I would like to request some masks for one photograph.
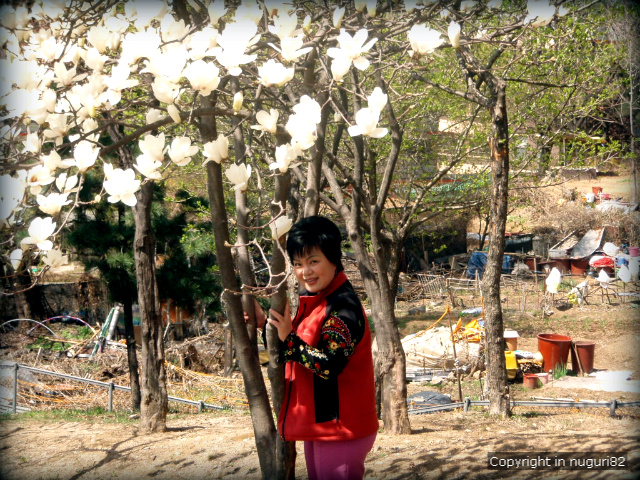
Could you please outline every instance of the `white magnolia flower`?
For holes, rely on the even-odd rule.
[[[165,137],[164,133],[160,133],[159,135],[155,136],[148,134],[143,137],[143,140],[139,140],[139,147],[142,153],[148,155],[152,160],[161,162],[164,158],[165,148]]]
[[[191,157],[196,154],[199,150],[197,146],[191,144],[191,139],[185,136],[183,137],[178,137],[174,138],[168,151],[168,154],[172,162],[179,166],[185,166],[191,162]]]
[[[111,33],[107,27],[99,25],[95,25],[88,30],[86,38],[88,42],[102,54],[105,53],[111,37]]]
[[[241,91],[234,94],[232,107],[235,112],[239,112],[242,108],[243,101],[244,99],[243,94]]]
[[[310,47],[302,48],[304,42],[302,33],[299,36],[282,38],[280,48],[272,44],[269,44],[280,53],[283,59],[288,62],[293,62],[299,57],[311,51],[314,48]]]
[[[162,33],[163,40],[166,42],[173,42],[180,41],[188,34],[189,30],[185,23],[186,22],[182,19],[176,21],[170,13],[167,13],[162,19],[160,23],[160,29]]]
[[[342,81],[343,77],[347,74],[351,66],[351,61],[348,57],[344,56],[338,56],[332,60],[331,65],[331,70],[333,79],[337,82]]]
[[[388,95],[383,93],[380,87],[375,87],[372,93],[368,98],[368,106],[372,111],[376,111],[379,113],[382,111],[388,102]]]
[[[61,173],[57,178],[55,182],[56,186],[61,193],[71,193],[75,188],[78,184],[79,179],[77,175],[67,176],[67,173]]]
[[[18,248],[10,252],[9,258],[13,269],[16,270],[18,269],[20,264],[22,260],[23,252],[23,250]]]
[[[225,15],[227,10],[224,5],[224,0],[215,0],[210,3],[207,8],[209,14],[209,18],[212,25],[214,25],[218,23],[219,18]]]
[[[278,170],[282,173],[286,173],[289,168],[292,167],[291,162],[295,160],[303,152],[297,145],[293,146],[289,144],[285,144],[276,147],[275,152],[275,161],[269,165],[269,170]]]
[[[419,55],[424,55],[432,53],[445,41],[441,37],[440,32],[431,29],[423,25],[413,25],[408,34],[408,37],[412,50]]]
[[[201,30],[191,35],[189,43],[190,52],[190,58],[195,61],[200,60],[208,56],[215,56],[215,52],[214,48],[218,45],[217,40],[219,34],[218,30],[209,25]]]
[[[453,21],[449,24],[448,31],[448,36],[451,44],[454,49],[458,49],[460,46],[460,42],[461,28],[459,24]]]
[[[45,107],[48,112],[54,112],[56,107],[57,101],[57,95],[55,90],[49,88],[45,88],[42,93],[41,99]]]
[[[256,35],[258,26],[254,23],[245,21],[228,24],[218,38],[218,44],[222,47],[222,51],[218,52],[216,59],[222,66],[226,68],[230,75],[237,76],[242,72],[241,65],[254,61],[257,55],[246,55],[245,53],[247,48],[256,42],[260,37]]]
[[[50,36],[40,42],[40,47],[36,51],[36,56],[41,59],[48,63],[53,61],[61,55],[64,45],[57,43],[55,36]]]
[[[128,33],[122,41],[122,46],[121,63],[125,63],[131,65],[137,62],[139,59],[144,57],[149,58],[153,57],[159,49],[162,42],[159,33],[149,30],[147,31],[140,31],[133,33]]]
[[[43,135],[45,138],[49,138],[54,139],[56,146],[61,145],[63,141],[63,137],[67,134],[70,126],[67,124],[68,120],[68,114],[63,113],[61,114],[49,114],[46,120],[50,128],[44,130]]]
[[[37,165],[28,171],[26,178],[26,186],[28,186],[30,190],[31,194],[35,195],[39,194],[42,189],[42,186],[51,184],[56,180],[52,173],[48,168],[43,165]]]
[[[179,44],[166,51],[157,51],[147,60],[146,65],[140,72],[144,73],[148,72],[161,77],[169,83],[178,84],[181,78],[188,57],[186,44]]]
[[[351,137],[361,135],[369,136],[373,138],[382,138],[388,133],[388,129],[384,128],[378,128],[377,126],[379,119],[379,112],[375,111],[370,108],[362,108],[356,113],[355,117],[356,125],[351,126],[347,129]]]
[[[77,167],[80,173],[85,173],[88,169],[94,165],[100,150],[87,140],[81,140],[74,148],[74,159],[66,159],[61,162],[65,165],[73,167],[73,166]]]
[[[167,107],[167,111],[169,115],[175,123],[179,124],[182,121],[179,109],[174,105],[176,104],[169,104]]]
[[[340,29],[341,27],[345,12],[345,7],[340,7],[342,8],[336,8],[333,13],[333,25],[336,29]]]
[[[306,15],[303,21],[302,27],[305,33],[309,34],[311,27],[311,17],[310,15]]]
[[[38,134],[34,132],[35,133],[28,133],[25,140],[23,144],[25,148],[24,151],[32,153],[37,154],[41,151],[42,141]]]
[[[74,67],[67,69],[63,62],[57,62],[54,66],[54,70],[56,77],[59,83],[64,86],[69,86],[80,78],[79,76],[76,76],[76,68]]]
[[[53,247],[53,243],[49,238],[54,232],[56,225],[56,223],[52,221],[52,217],[37,217],[32,220],[28,230],[29,236],[25,238],[21,241],[21,245],[36,245],[41,250],[49,250]]]
[[[256,113],[256,119],[260,125],[252,125],[251,128],[257,130],[266,131],[274,135],[277,131],[277,123],[279,116],[279,112],[274,109],[270,109],[269,113],[263,110]]]
[[[16,177],[6,174],[0,176],[0,227],[7,223],[10,217],[23,200],[27,184],[26,180],[27,174],[25,170],[20,170]]]
[[[202,95],[207,96],[218,87],[220,81],[219,72],[220,74],[219,68],[212,63],[208,63],[202,60],[196,60],[186,67],[183,73],[190,83],[193,89],[198,91]]]
[[[274,85],[280,86],[280,87],[289,82],[293,77],[295,72],[295,68],[287,68],[273,59],[269,59],[264,65],[258,67],[258,72],[261,84],[267,87]]]
[[[355,10],[359,13],[362,13],[366,7],[368,5],[367,4],[366,0],[354,0],[354,6]]]
[[[131,206],[135,206],[137,202],[137,198],[135,197],[135,193],[140,187],[141,181],[135,178],[135,172],[131,169],[124,170],[120,169],[113,169],[112,164],[104,163],[104,169],[106,178],[103,184],[105,191],[109,194],[108,203],[114,203],[121,201],[126,205]]]
[[[152,180],[158,180],[162,178],[161,173],[157,170],[162,166],[162,162],[157,160],[153,157],[147,153],[143,153],[136,158],[136,163],[132,166],[144,176]]]
[[[224,160],[228,159],[228,151],[229,143],[228,139],[221,133],[216,140],[207,143],[203,145],[203,153],[207,160],[202,164],[205,165],[209,162],[213,161],[219,164]]]
[[[173,103],[179,92],[179,85],[178,85],[167,80],[160,76],[156,76],[152,85],[152,89],[155,96],[159,101],[169,104]]]
[[[236,22],[258,24],[262,19],[263,13],[260,7],[256,2],[252,1],[244,1],[236,10],[235,14],[235,18]]]
[[[299,103],[292,107],[295,114],[299,115],[304,118],[305,121],[310,122],[316,124],[320,123],[321,119],[321,112],[322,108],[318,102],[307,95],[303,95],[300,99]]]
[[[290,15],[278,12],[278,15],[273,17],[273,25],[269,25],[268,30],[279,38],[281,41],[287,38],[295,36],[296,34],[298,19],[296,14]]]
[[[272,238],[276,241],[288,232],[291,228],[293,224],[292,220],[287,217],[283,215],[279,217],[274,221],[269,224],[272,234]]]
[[[59,249],[50,249],[47,254],[42,260],[45,264],[52,268],[58,267],[64,265],[68,264],[68,255],[63,255]]]
[[[246,191],[248,187],[248,182],[252,171],[251,165],[241,164],[240,165],[232,164],[225,172],[225,174],[230,181],[234,184],[234,189],[242,192]]]
[[[48,113],[44,104],[40,99],[38,91],[28,91],[24,89],[19,89],[11,91],[2,98],[2,104],[4,104],[8,112],[7,118],[14,117],[20,117],[24,116],[29,117],[40,124],[44,122]],[[36,117],[41,117],[40,122]]]
[[[555,13],[555,5],[550,4],[548,0],[528,0],[527,7],[528,14],[524,20],[524,24],[531,22],[531,27],[538,27],[545,26],[551,22]]]
[[[71,200],[68,200],[68,193],[51,193],[47,196],[41,195],[37,195],[36,200],[39,206],[40,210],[44,213],[48,215],[54,216],[61,212],[62,207],[71,203]]]
[[[360,70],[365,70],[370,64],[369,60],[361,55],[369,51],[372,46],[376,43],[377,38],[373,38],[369,42],[365,43],[368,37],[368,30],[363,28],[357,31],[352,37],[345,29],[341,29],[341,31],[337,38],[340,48],[331,47],[327,51],[327,55],[335,59],[340,57],[348,59],[352,62],[354,66]]]
[[[138,80],[129,78],[131,71],[130,66],[126,62],[122,62],[112,68],[111,76],[105,78],[104,82],[107,87],[112,90],[119,91],[136,86],[139,84]]]
[[[147,113],[145,118],[146,120],[146,124],[148,125],[162,120],[166,117],[161,110],[151,108]]]
[[[88,67],[93,70],[101,73],[104,69],[105,64],[108,59],[108,56],[103,55],[94,47],[90,47],[86,52],[83,59]]]
[[[316,124],[308,121],[301,115],[295,114],[290,116],[285,126],[285,130],[292,136],[291,143],[301,149],[305,150],[313,146],[317,137],[316,132]]]

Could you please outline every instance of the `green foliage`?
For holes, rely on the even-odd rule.
[[[94,407],[83,410],[81,409],[58,409],[43,411],[30,411],[14,415],[12,414],[0,414],[0,421],[4,420],[29,419],[40,421],[55,422],[65,421],[70,422],[90,422],[111,423],[134,424],[139,422],[139,420],[130,418],[130,413],[125,411],[120,411],[108,412],[104,407]]]

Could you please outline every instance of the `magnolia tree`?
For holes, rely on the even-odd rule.
[[[266,1],[224,2],[176,1],[171,5],[140,0],[124,2],[45,2],[2,10],[2,163],[0,216],[5,276],[15,279],[10,289],[17,295],[38,279],[31,272],[31,266],[58,266],[67,260],[59,245],[61,230],[71,225],[89,169],[103,176],[102,190],[92,201],[121,202],[134,210],[136,268],[143,330],[141,423],[148,431],[165,429],[167,405],[161,325],[155,278],[154,239],[150,221],[153,183],[165,180],[179,169],[205,170],[224,300],[249,401],[263,477],[291,477],[295,451],[276,436],[272,409],[256,353],[255,321],[244,322],[243,310],[253,314],[252,294],[267,297],[275,310],[285,310],[288,267],[281,242],[293,221],[302,216],[332,211],[342,219],[366,289],[377,334],[376,371],[384,428],[394,433],[410,433],[406,404],[405,361],[393,309],[400,263],[398,252],[409,234],[434,213],[424,207],[430,187],[488,138],[492,180],[492,242],[485,292],[488,313],[489,363],[496,379],[491,385],[494,413],[508,414],[508,391],[500,342],[502,331],[499,284],[509,176],[509,128],[503,58],[515,63],[525,61],[516,54],[526,36],[539,28],[549,28],[548,36],[561,36],[553,26],[567,11],[545,2],[386,2],[364,1],[333,3]],[[445,97],[460,103],[466,111],[450,161],[436,161],[423,170],[420,156],[403,154],[412,139],[404,137],[422,117],[420,111],[447,112]],[[277,333],[268,328],[273,409],[277,412],[283,397],[282,365],[277,362]],[[255,255],[266,259],[270,280],[258,286],[253,269]],[[397,176],[405,181],[397,191],[407,193],[402,208],[388,208],[400,199],[392,187]],[[440,94],[438,108],[427,105]],[[442,61],[446,71],[433,68]]]

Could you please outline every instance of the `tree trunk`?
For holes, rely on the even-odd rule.
[[[251,414],[257,451],[263,479],[276,479],[276,430],[266,387],[258,359],[252,348],[244,319],[237,278],[232,254],[224,192],[227,188],[222,179],[222,166],[214,162],[209,162],[206,166],[208,179],[207,184],[216,250],[217,264],[219,268],[230,327],[236,347],[236,353],[243,380]],[[203,118],[199,128],[204,142],[210,141],[218,137],[214,118]],[[203,106],[215,106],[210,96],[203,99]]]
[[[504,351],[503,328],[500,281],[504,251],[504,241],[506,226],[508,198],[509,150],[508,140],[509,136],[506,103],[506,82],[496,79],[496,88],[495,105],[490,107],[492,122],[492,136],[490,140],[492,185],[491,200],[491,212],[488,256],[481,287],[485,303],[485,317],[487,368],[487,382],[490,405],[490,414],[506,417],[510,415],[510,400]]]
[[[140,310],[142,329],[142,356],[141,411],[140,418],[141,430],[145,432],[161,432],[166,430],[166,417],[168,409],[168,396],[166,386],[166,374],[164,366],[164,352],[162,334],[162,325],[155,273],[155,239],[151,225],[151,212],[152,198],[154,183],[148,182],[143,185],[137,194],[138,202],[133,208],[135,227],[134,252],[138,290],[138,303]]]
[[[376,389],[380,403],[379,412],[384,424],[384,429],[387,433],[395,435],[409,434],[411,431],[406,400],[407,395],[406,380],[406,358],[402,347],[400,335],[395,317],[392,291],[384,291],[384,286],[389,284],[378,280],[369,265],[368,253],[361,235],[351,229],[349,235],[368,297],[371,304],[371,310],[375,326],[375,338],[377,349],[374,361],[376,380]]]
[[[267,340],[269,355],[268,376],[270,380],[273,406],[276,416],[280,411],[285,394],[284,369],[284,364],[278,361],[279,357],[280,341],[278,336],[277,329],[268,324],[267,331]],[[281,313],[285,311],[287,300],[286,295],[287,285],[284,281],[286,273],[286,263],[284,253],[285,249],[284,236],[273,241],[273,248],[271,266],[273,275],[270,281],[273,288],[277,288],[276,292],[271,298],[271,308]],[[295,478],[295,461],[296,457],[295,442],[285,442],[279,434],[276,439],[276,453],[277,469],[276,478],[291,480]],[[290,186],[290,173],[277,175],[276,179],[274,199],[271,205],[271,218],[286,214],[285,206]]]
[[[134,332],[132,302],[130,298],[127,298],[124,303],[124,321],[127,350],[128,364],[130,377],[131,395],[132,408],[135,412],[140,410],[141,403],[140,382],[138,368],[138,362],[136,350],[136,344]]]
[[[388,294],[378,291],[377,295],[372,295],[368,293],[374,318],[377,352],[375,360],[376,390],[379,394],[380,402],[380,415],[384,423],[384,429],[387,433],[395,435],[411,434],[411,429],[406,401],[407,396],[406,377],[406,358],[402,348],[400,334],[396,324],[393,306],[388,301],[384,301],[384,297],[388,298]],[[369,280],[364,282],[368,292],[376,289],[375,283]]]

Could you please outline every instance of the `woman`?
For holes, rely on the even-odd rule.
[[[293,269],[300,286],[298,311],[292,320],[287,308],[284,316],[271,309],[268,322],[277,329],[285,363],[285,392],[278,422],[279,431],[285,441],[303,440],[309,480],[360,479],[364,477],[364,460],[374,443],[378,427],[375,400],[375,393],[370,329],[361,303],[343,270],[341,259],[341,235],[337,226],[325,217],[313,216],[302,219],[291,228],[287,241],[287,252],[293,264]]]

